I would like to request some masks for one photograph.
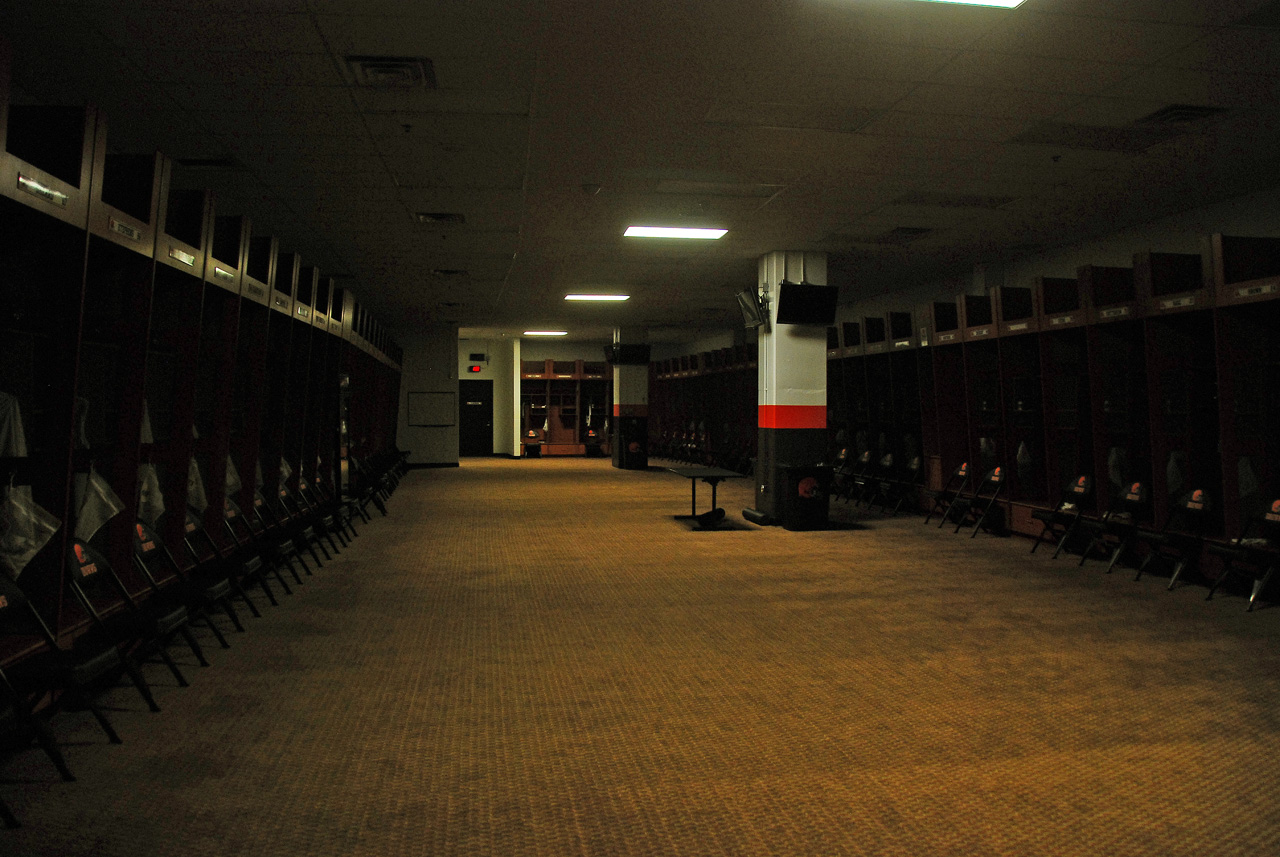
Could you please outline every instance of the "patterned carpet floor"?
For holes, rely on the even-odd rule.
[[[181,690],[158,662],[145,666],[164,712],[153,714],[124,686],[106,696],[124,745],[109,746],[86,714],[61,713],[52,722],[80,782],[63,784],[37,749],[11,754],[0,763],[0,793],[25,825],[0,834],[0,855],[71,857],[341,855],[1067,855],[1280,855],[1280,607],[1245,613],[1241,597],[1205,598],[1194,583],[1166,593],[1164,578],[1102,573],[1102,564],[1029,555],[1027,540],[958,536],[920,521],[836,510],[846,526],[816,533],[753,527],[737,513],[751,502],[751,480],[727,480],[718,493],[736,529],[698,533],[671,516],[689,509],[689,483],[669,473],[615,471],[607,461],[464,459],[460,469],[414,471],[355,543],[221,651],[208,639],[209,669],[174,648],[193,685]]]

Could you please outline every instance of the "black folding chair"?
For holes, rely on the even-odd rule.
[[[861,475],[855,478],[854,496],[853,501],[855,506],[866,504],[869,508],[878,497],[879,488],[882,480],[890,478],[893,472],[894,458],[892,453],[885,453],[876,462],[874,466],[870,467]]]
[[[63,781],[72,782],[76,779],[69,768],[58,743],[49,729],[34,713],[27,703],[9,681],[4,672],[0,670],[0,734],[5,735],[6,743],[15,746],[26,746],[33,740],[39,745],[58,771]]]
[[[870,450],[864,450],[852,464],[847,459],[847,452],[843,465],[839,465],[833,472],[833,488],[832,495],[845,501],[849,501],[860,480],[870,470],[872,459],[872,454]]]
[[[261,613],[245,589],[245,584],[254,585],[258,580],[244,578],[242,571],[242,559],[238,555],[241,549],[238,545],[234,552],[225,551],[210,535],[199,518],[188,509],[184,535],[184,545],[194,564],[193,574],[211,580],[225,579],[239,598],[243,601],[255,618],[261,618]],[[276,603],[273,594],[267,586],[261,586],[272,604]],[[238,630],[244,629],[236,620]]]
[[[896,515],[907,501],[917,501],[923,473],[922,459],[918,456],[913,456],[901,470],[891,477],[880,481],[876,497],[879,501],[884,512],[889,515]]]
[[[1246,572],[1240,566],[1246,566],[1253,579],[1252,591],[1249,598],[1246,612],[1251,612],[1258,597],[1262,593],[1280,565],[1280,498],[1271,503],[1267,511],[1252,517],[1247,521],[1239,537],[1229,544],[1208,544],[1207,551],[1224,559],[1220,576],[1212,584],[1206,600],[1211,599],[1218,588],[1234,574]]]
[[[1116,506],[1097,521],[1082,519],[1079,527],[1090,535],[1090,540],[1083,551],[1078,565],[1082,566],[1096,548],[1109,549],[1109,560],[1105,573],[1111,573],[1119,560],[1135,546],[1140,527],[1140,521],[1146,519],[1150,510],[1150,496],[1148,487],[1140,482],[1133,482],[1116,502]]]
[[[176,637],[182,636],[203,667],[209,665],[188,626],[189,618],[184,606],[167,604],[151,605],[135,599],[104,556],[81,540],[73,539],[67,553],[70,587],[92,623],[86,637],[99,635],[114,642],[130,679],[153,711],[160,711],[132,653],[134,647],[145,654],[156,653],[182,688],[189,684],[166,648]]]
[[[972,494],[956,496],[944,517],[944,521],[949,518],[956,522],[955,534],[972,521],[973,527],[970,538],[976,537],[977,532],[985,526],[998,500],[1005,482],[1003,467],[997,466],[987,472]]]
[[[1157,531],[1140,528],[1136,536],[1137,541],[1148,546],[1150,551],[1137,570],[1134,580],[1138,580],[1154,561],[1161,560],[1172,563],[1171,577],[1167,589],[1172,590],[1182,572],[1199,558],[1204,539],[1212,504],[1209,495],[1200,488],[1183,495],[1171,508],[1163,528]]]
[[[1056,559],[1078,529],[1085,506],[1092,494],[1093,488],[1093,478],[1087,475],[1080,475],[1066,485],[1058,502],[1053,509],[1033,510],[1031,517],[1042,522],[1042,529],[1031,549],[1031,553],[1035,553],[1045,536],[1050,535],[1058,542],[1052,557]]]
[[[115,680],[124,669],[119,651],[113,644],[105,643],[99,648],[91,648],[87,643],[68,649],[59,644],[51,630],[20,588],[4,574],[0,574],[0,635],[21,638],[24,650],[34,641],[38,644],[20,660],[6,668],[8,681],[21,699],[28,700],[53,694],[51,706],[56,709],[70,702],[83,707],[91,713],[111,743],[120,744],[121,740],[103,711],[93,699],[93,690]]]
[[[181,568],[155,532],[139,520],[135,525],[133,539],[135,566],[148,582],[154,597],[181,599],[193,621],[203,621],[224,649],[231,647],[211,616],[215,609],[221,609],[239,632],[244,629],[231,602],[234,591],[232,582],[224,576],[216,580],[198,581]],[[173,577],[173,583],[167,583],[169,577]]]
[[[967,462],[956,467],[941,490],[930,490],[925,492],[925,496],[930,502],[930,507],[927,511],[924,523],[928,524],[933,514],[937,511],[943,515],[937,528],[941,528],[947,519],[947,514],[953,501],[965,491],[968,485],[971,473]]]

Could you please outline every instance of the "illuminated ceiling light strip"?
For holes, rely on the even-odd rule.
[[[521,335],[528,336],[564,336],[569,333],[566,331],[543,331],[527,330]]]
[[[1016,8],[1022,4],[1025,0],[923,0],[926,2],[935,2],[1005,8]]]
[[[565,296],[565,300],[570,301],[625,301],[629,299],[630,295],[620,294],[569,294]]]
[[[724,229],[689,228],[642,226],[629,226],[624,233],[624,237],[666,238],[687,239],[719,239],[728,232]]]

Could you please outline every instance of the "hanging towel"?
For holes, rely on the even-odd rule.
[[[108,483],[91,464],[89,473],[75,473],[74,484],[76,519],[74,535],[78,539],[87,542],[112,518],[124,510],[124,505]]]
[[[154,440],[147,401],[144,399],[143,403],[140,442],[143,444],[153,444]]]
[[[26,457],[28,454],[19,403],[16,397],[6,393],[0,392],[0,457]]]
[[[243,486],[240,475],[232,457],[229,453],[226,458],[225,488],[227,496],[232,496],[239,492]]]
[[[15,485],[11,483],[3,489],[3,495],[0,499],[0,565],[15,582],[29,562],[48,542],[60,526],[60,522],[33,501],[30,485]]]
[[[208,502],[206,494],[202,475],[199,466],[194,457],[189,460],[187,506],[199,513],[203,513],[208,506]]]
[[[165,511],[164,499],[156,466],[147,462],[139,466],[138,474],[139,494],[138,517],[148,524],[154,526],[156,522]]]

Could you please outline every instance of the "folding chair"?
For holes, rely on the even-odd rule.
[[[905,503],[912,499],[917,498],[923,473],[923,466],[920,456],[913,456],[896,476],[881,481],[878,490],[878,497],[881,501],[884,512],[889,515],[896,515]]]
[[[0,574],[0,635],[37,640],[40,646],[7,668],[7,679],[22,700],[37,698],[56,692],[52,705],[61,708],[69,701],[82,706],[90,712],[111,743],[118,744],[122,741],[103,711],[93,699],[91,689],[98,685],[113,682],[124,668],[119,651],[114,645],[105,644],[93,649],[86,642],[67,650],[59,644],[48,626],[20,588],[4,574]]]
[[[869,508],[877,497],[881,480],[890,477],[892,473],[894,459],[892,453],[885,453],[873,466],[868,468],[854,480],[855,484],[854,492],[856,495],[853,499],[855,506],[861,505],[865,502]]]
[[[852,464],[847,461],[847,454],[843,465],[838,466],[833,473],[833,488],[832,495],[848,502],[858,482],[870,468],[872,459],[872,454],[870,450],[864,450]]]
[[[1251,612],[1258,597],[1262,593],[1280,565],[1280,498],[1270,504],[1267,511],[1251,517],[1246,523],[1239,537],[1229,544],[1208,544],[1209,552],[1224,559],[1221,573],[1211,586],[1206,600],[1211,599],[1218,588],[1235,573],[1242,571],[1237,564],[1249,566],[1253,577],[1253,585],[1246,612]]]
[[[926,499],[930,500],[931,506],[927,511],[924,523],[928,524],[934,512],[940,512],[942,516],[938,528],[940,529],[947,519],[947,514],[953,501],[966,490],[970,476],[970,468],[967,462],[958,466],[952,473],[942,488],[936,491],[930,490],[925,492]]]
[[[2,671],[0,671],[0,734],[6,735],[6,743],[22,746],[29,744],[32,739],[39,745],[58,771],[63,781],[72,782],[76,780],[63,757],[60,746],[49,729],[33,712]]]
[[[1153,561],[1160,559],[1173,562],[1171,578],[1167,588],[1172,591],[1183,570],[1198,558],[1205,536],[1209,513],[1212,507],[1211,498],[1201,489],[1196,489],[1184,495],[1171,508],[1163,528],[1157,531],[1140,528],[1136,536],[1138,542],[1148,545],[1150,552],[1139,567],[1134,579],[1138,580]]]
[[[135,566],[147,581],[154,597],[165,598],[175,597],[181,599],[193,621],[202,620],[224,649],[231,647],[211,616],[216,607],[224,612],[239,632],[244,630],[230,600],[234,592],[232,582],[224,577],[216,581],[202,582],[195,579],[180,567],[156,534],[144,522],[135,522],[133,538]],[[166,577],[165,571],[176,581],[166,588],[163,584]]]
[[[1042,522],[1042,528],[1030,552],[1034,554],[1047,534],[1051,534],[1058,542],[1052,558],[1057,558],[1079,526],[1085,506],[1093,492],[1093,478],[1087,475],[1080,475],[1066,485],[1058,502],[1053,509],[1039,509],[1033,511],[1031,517]]]
[[[184,607],[161,604],[148,609],[134,599],[105,557],[80,539],[73,539],[67,553],[70,587],[93,625],[85,637],[98,635],[113,642],[120,652],[125,669],[135,686],[153,711],[160,711],[131,651],[135,646],[145,654],[154,651],[173,675],[179,686],[186,688],[189,684],[166,648],[175,637],[182,636],[203,667],[209,665],[188,626],[189,617]]]
[[[987,472],[972,494],[967,496],[963,495],[957,496],[944,516],[944,521],[949,517],[956,522],[955,534],[972,521],[974,526],[969,538],[974,538],[979,530],[983,528],[991,512],[995,507],[1005,481],[1003,467],[997,466]]]
[[[255,618],[261,618],[261,613],[247,593],[243,583],[254,584],[254,580],[246,580],[239,571],[238,557],[229,554],[215,542],[205,528],[202,521],[189,510],[184,530],[184,545],[194,565],[193,574],[199,579],[210,581],[225,579],[236,594],[245,604]],[[263,587],[271,602],[275,603],[274,596],[267,587]],[[243,630],[242,626],[236,621],[237,630]],[[237,554],[241,549],[237,546]]]
[[[1091,534],[1090,540],[1083,551],[1078,566],[1082,566],[1095,548],[1105,548],[1111,543],[1109,562],[1105,572],[1110,574],[1122,556],[1134,547],[1139,529],[1139,521],[1146,519],[1149,513],[1150,499],[1148,486],[1140,482],[1133,482],[1117,501],[1117,507],[1096,521],[1084,519],[1080,522],[1080,528]]]

